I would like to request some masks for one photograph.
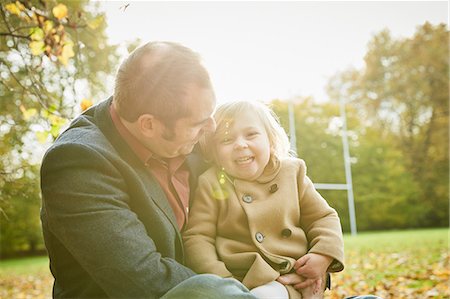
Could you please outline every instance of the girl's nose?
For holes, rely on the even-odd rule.
[[[248,146],[247,142],[242,138],[240,137],[238,138],[237,138],[234,145],[235,149],[238,149],[247,148]]]

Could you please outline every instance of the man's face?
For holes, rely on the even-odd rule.
[[[154,139],[154,145],[152,151],[161,158],[171,158],[189,154],[193,149],[195,145],[203,134],[208,131],[213,132],[216,126],[212,115],[215,105],[215,97],[212,90],[192,86],[187,90],[186,99],[188,107],[188,116],[177,120],[172,129],[162,125],[159,133]]]

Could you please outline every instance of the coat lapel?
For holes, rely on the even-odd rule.
[[[97,122],[98,126],[114,147],[118,153],[138,174],[139,178],[145,178],[145,186],[147,193],[151,199],[166,216],[173,226],[178,235],[179,231],[174,213],[168,201],[164,192],[157,181],[145,167],[139,158],[122,138],[116,128],[111,118],[109,110],[112,100],[112,96],[109,99],[98,104],[97,106],[93,107],[94,111],[93,112],[87,111],[88,116],[91,112],[92,113]]]
[[[189,178],[190,194],[189,207],[191,207],[194,199],[194,197],[198,182],[198,177],[211,166],[204,160],[200,150],[198,146],[196,146],[191,154],[188,155],[186,161],[189,171]]]
[[[176,231],[179,235],[179,230],[175,215],[171,206],[170,205],[164,192],[157,181],[153,176],[147,169],[144,169],[146,175],[149,179],[145,182],[148,183],[145,188],[153,201],[166,216],[169,220]]]

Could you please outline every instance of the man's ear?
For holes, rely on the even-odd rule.
[[[146,137],[154,137],[156,132],[156,130],[159,124],[158,120],[151,114],[143,114],[138,118],[137,123],[138,127],[142,135]]]

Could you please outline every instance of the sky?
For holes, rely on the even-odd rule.
[[[200,54],[211,76],[219,103],[232,100],[252,100],[269,101],[275,99],[286,100],[300,96],[311,96],[318,101],[327,101],[325,87],[331,76],[353,67],[359,69],[364,66],[363,60],[370,38],[384,29],[388,29],[395,38],[411,37],[419,26],[427,21],[433,24],[448,23],[448,1],[374,1],[337,1],[243,2],[239,1],[231,2],[205,1],[201,2],[109,1],[100,3],[106,13],[108,26],[107,31],[110,43],[122,44],[139,38],[143,42],[158,40],[167,40],[182,43]]]

